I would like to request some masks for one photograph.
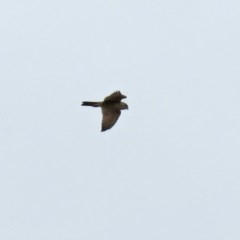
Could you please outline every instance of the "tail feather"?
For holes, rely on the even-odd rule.
[[[100,102],[95,102],[83,101],[82,104],[82,106],[89,106],[96,107],[100,107]]]

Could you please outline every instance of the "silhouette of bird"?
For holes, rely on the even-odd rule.
[[[120,101],[125,98],[126,98],[126,96],[121,94],[121,92],[119,91],[117,91],[104,98],[104,100],[100,102],[96,102],[84,101],[82,102],[82,106],[88,106],[97,107],[101,107],[102,112],[103,116],[102,121],[102,126],[101,131],[105,131],[113,127],[114,125],[117,121],[121,113],[121,109],[122,110],[128,109],[128,105],[125,103]]]

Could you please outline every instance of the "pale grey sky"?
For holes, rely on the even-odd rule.
[[[221,1],[213,0],[193,1],[187,0],[107,1],[47,1],[13,0],[0,3],[0,147],[0,239],[9,240],[134,240],[174,240],[239,240],[240,206],[240,94],[240,30],[240,1]],[[129,106],[129,111],[124,111],[116,125],[109,131],[101,133],[101,113],[99,109],[81,107],[81,100],[100,100],[118,89],[128,97],[125,101]]]

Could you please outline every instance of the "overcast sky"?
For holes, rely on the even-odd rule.
[[[223,1],[211,0],[194,1],[190,0],[152,0],[140,1],[128,0],[84,1],[78,0],[64,1],[45,0],[39,1],[11,0],[0,3],[0,200],[0,239],[7,240],[158,240],[239,240],[240,206],[240,55],[240,3],[236,0]],[[100,100],[118,89],[127,96],[126,102],[130,109],[123,112],[117,123],[111,130],[101,133],[101,109],[80,106],[82,100]]]

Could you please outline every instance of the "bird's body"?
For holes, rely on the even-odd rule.
[[[100,102],[94,102],[86,101],[82,102],[82,106],[88,106],[97,107],[101,107],[103,116],[102,123],[102,131],[105,131],[111,128],[117,121],[121,113],[121,110],[128,109],[128,105],[125,103],[120,101],[125,98],[126,98],[126,96],[121,94],[120,90],[115,92],[105,98],[104,101]]]

